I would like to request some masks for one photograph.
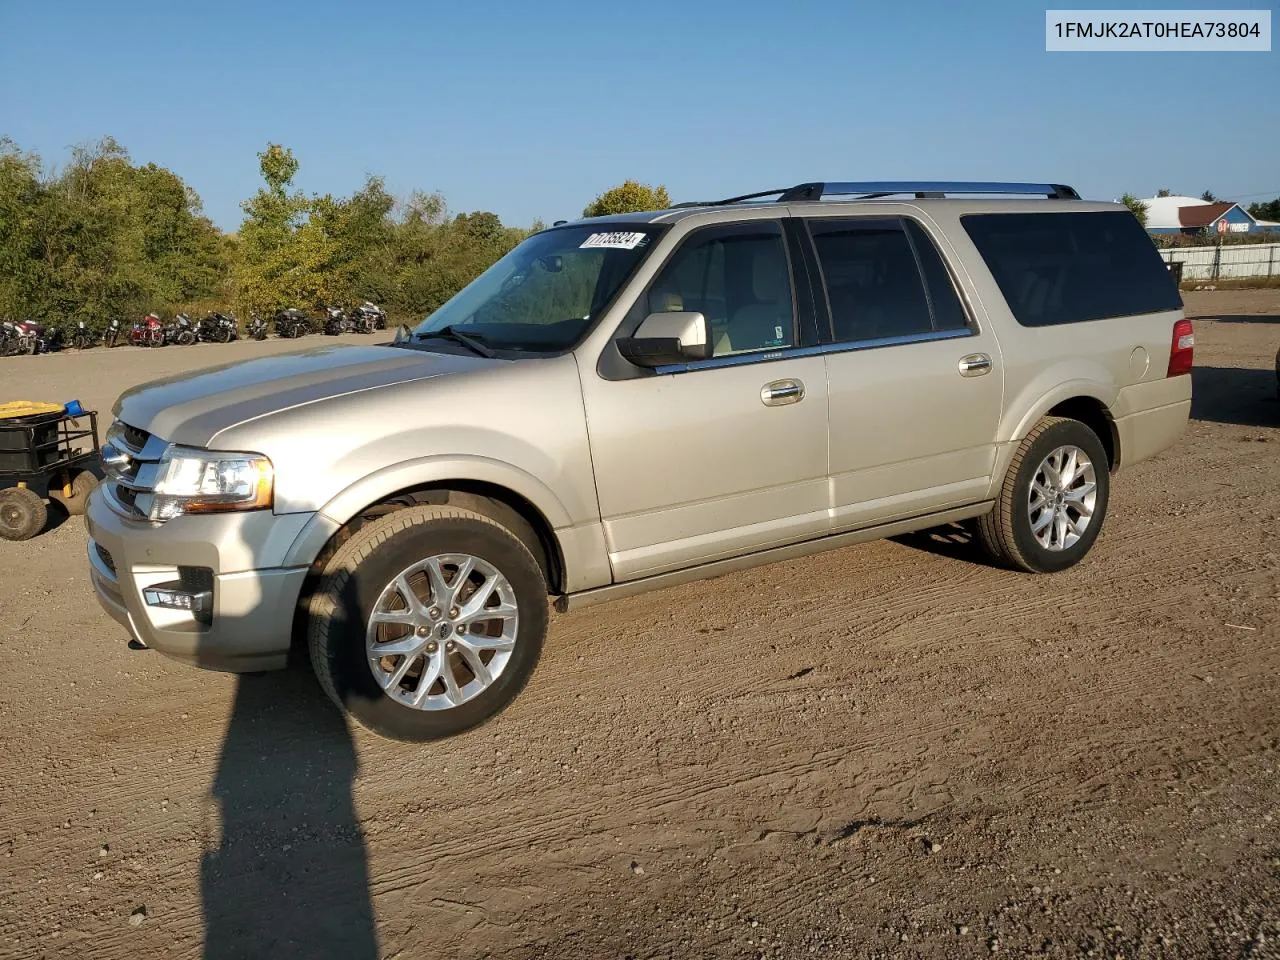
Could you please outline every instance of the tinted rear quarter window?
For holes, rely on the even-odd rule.
[[[977,214],[962,216],[961,223],[991,271],[1017,322],[1024,326],[1047,326],[1181,309],[1182,303],[1177,287],[1148,235],[1133,215],[1125,211],[1110,212]]]

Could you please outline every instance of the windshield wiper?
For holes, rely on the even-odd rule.
[[[491,359],[497,358],[497,354],[489,347],[482,342],[482,338],[478,335],[472,335],[459,331],[451,325],[447,325],[439,330],[426,332],[417,334],[416,339],[422,340],[435,338],[449,340],[461,344],[480,356]]]

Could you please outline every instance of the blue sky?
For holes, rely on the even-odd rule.
[[[914,178],[1050,180],[1075,185],[1085,196],[1110,199],[1127,190],[1150,196],[1159,186],[1250,201],[1280,196],[1280,53],[1045,53],[1043,5],[1014,1],[981,4],[647,0],[642,4],[595,2],[327,2],[45,2],[7,0],[0,9],[0,132],[55,163],[65,161],[70,145],[112,134],[141,162],[153,161],[176,171],[203,197],[206,212],[223,228],[239,225],[239,203],[259,186],[256,154],[270,140],[290,146],[302,163],[297,185],[310,192],[351,193],[369,172],[384,175],[391,191],[440,190],[454,212],[489,208],[512,224],[574,217],[597,192],[628,177],[667,184],[675,199],[705,199],[810,180]],[[1234,8],[1268,8],[1238,0]]]

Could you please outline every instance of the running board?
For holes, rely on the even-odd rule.
[[[800,542],[745,555],[561,596],[555,600],[557,611],[564,612],[699,580],[708,579],[758,566],[900,535],[978,517],[994,508],[994,501],[985,501],[977,504]]]

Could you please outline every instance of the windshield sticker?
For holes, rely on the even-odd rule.
[[[614,232],[610,233],[599,233],[593,234],[580,245],[580,249],[587,249],[598,248],[632,250],[641,244],[646,239],[647,234],[639,232]]]

